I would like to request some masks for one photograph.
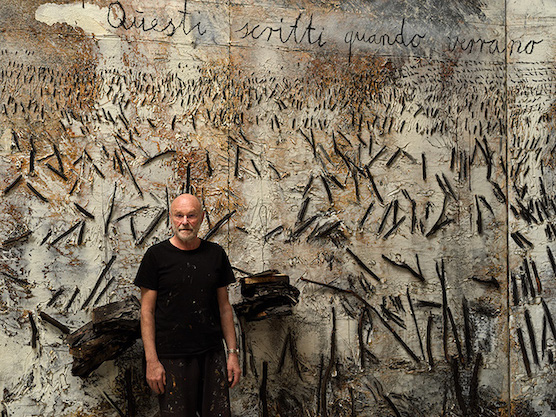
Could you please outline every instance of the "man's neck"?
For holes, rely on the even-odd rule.
[[[171,244],[181,250],[192,250],[197,249],[200,245],[202,240],[198,237],[190,241],[184,242],[179,239],[174,235],[169,240]]]

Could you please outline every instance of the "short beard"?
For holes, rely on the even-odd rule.
[[[179,234],[180,230],[175,228],[173,225],[172,228],[175,237],[182,242],[185,243],[193,241],[197,238],[197,234],[195,234],[193,229],[183,229],[192,232],[192,234],[186,238]]]

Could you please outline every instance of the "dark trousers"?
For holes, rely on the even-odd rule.
[[[193,356],[176,359],[159,359],[166,371],[166,383],[165,392],[159,398],[161,417],[231,417],[230,410],[229,391],[226,366],[226,358],[222,349]]]

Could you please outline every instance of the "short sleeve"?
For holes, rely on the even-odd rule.
[[[221,259],[220,272],[220,278],[218,287],[224,287],[230,284],[235,282],[235,277],[230,263],[225,251],[221,247],[222,254]]]
[[[140,287],[144,287],[153,290],[158,290],[158,275],[155,258],[153,252],[151,248],[149,248],[143,257],[141,262],[135,279],[134,284]]]

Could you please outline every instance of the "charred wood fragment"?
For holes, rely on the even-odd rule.
[[[402,415],[398,409],[395,405],[391,398],[387,395],[383,395],[383,397],[386,402],[392,410],[394,413],[396,417],[402,417]]]
[[[327,391],[327,387],[331,377],[336,358],[336,317],[335,310],[336,309],[332,308],[332,328],[330,340],[330,355],[328,363],[322,377],[322,383],[320,393],[320,409],[322,417],[328,417]]]
[[[111,277],[110,279],[105,286],[98,295],[94,302],[93,301],[93,305],[96,305],[99,301],[101,298],[106,292],[110,286],[115,280],[115,277]]]
[[[411,201],[411,233],[413,234],[415,231],[417,227],[417,222],[416,207],[416,203],[415,201]]]
[[[494,211],[492,207],[487,201],[485,197],[481,195],[478,196],[479,199],[485,206],[493,216],[495,215]]]
[[[77,186],[79,182],[79,177],[77,177],[74,182],[71,189],[70,188],[69,195],[72,195],[77,187]]]
[[[386,167],[390,167],[396,160],[399,156],[401,154],[402,150],[401,148],[398,148],[396,152],[390,157],[386,164]]]
[[[370,312],[367,308],[363,308],[358,320],[358,338],[360,361],[360,366],[363,370],[365,366],[365,359],[367,351],[365,339],[363,333],[363,328],[366,317],[369,321],[372,329],[372,320]]]
[[[378,312],[378,310],[357,293],[355,291],[343,289],[339,287],[330,284],[322,283],[304,278],[300,280],[311,283],[343,293],[351,294],[361,302],[378,317],[381,322],[400,344],[403,348],[411,357],[414,360],[419,364],[420,360],[417,356],[398,334],[389,324],[385,318]]]
[[[513,272],[511,275],[512,295],[512,299],[514,306],[518,306],[520,302],[520,298],[518,288],[516,275]]]
[[[118,168],[121,174],[125,176],[125,170],[121,159],[118,154],[116,150],[114,152],[114,158]],[[116,168],[115,166],[114,168]]]
[[[186,167],[186,175],[185,192],[189,194],[190,192],[191,194],[191,163],[188,162],[187,166]]]
[[[239,145],[236,145],[235,159],[234,166],[234,177],[238,178],[239,177],[240,159],[240,149]]]
[[[63,180],[67,182],[68,178],[63,172],[61,172],[55,168],[49,163],[46,163],[46,167],[52,172]]]
[[[528,309],[525,309],[524,314],[525,319],[529,337],[530,344],[534,362],[537,365],[539,365],[539,361],[537,349],[537,345],[535,335],[533,324],[531,320],[531,317]]]
[[[552,252],[549,246],[546,247],[546,248],[548,256],[553,272],[555,275],[556,277],[556,261]]]
[[[99,287],[102,281],[105,276],[109,271],[116,258],[116,255],[112,255],[111,259],[109,261],[103,269],[98,278],[90,294],[85,301],[81,308],[83,309],[86,308],[91,301]]]
[[[502,190],[501,188],[496,182],[490,181],[490,182],[493,187],[493,192],[498,201],[502,204],[506,204],[506,198],[505,194]]]
[[[81,221],[81,225],[78,233],[77,244],[79,246],[83,243],[85,227],[85,220]]]
[[[526,283],[527,283],[532,298],[536,298],[536,292],[533,283],[530,270],[529,265],[527,258],[523,258],[523,268],[525,272]]]
[[[309,179],[303,191],[302,197],[305,199],[307,195],[310,190],[314,178],[315,177],[311,174]]]
[[[49,200],[45,197],[33,186],[30,183],[26,182],[26,185],[28,189],[42,201],[44,202],[48,202]]]
[[[1,246],[2,248],[6,248],[8,246],[23,240],[25,239],[32,234],[32,230],[28,230],[16,236],[9,238],[4,241],[3,241]]]
[[[331,190],[327,180],[326,181],[326,177],[324,175],[320,175],[321,180],[325,189],[329,204],[333,204],[333,198]]]
[[[110,201],[107,215],[104,224],[104,234],[107,235],[110,222],[111,221],[114,209],[115,200],[117,188],[117,183],[115,183],[114,186],[114,190],[111,197]]]
[[[307,241],[319,239],[324,237],[329,236],[334,232],[341,226],[342,222],[339,220],[335,221],[329,221],[319,226],[315,227],[315,228],[308,237]]]
[[[384,152],[384,151],[388,148],[384,145],[371,160],[368,164],[367,167],[370,167]]]
[[[281,225],[273,229],[264,236],[264,241],[266,242],[271,238],[280,233],[284,230],[284,227]]]
[[[121,417],[128,417],[120,408],[116,403],[106,392],[107,391],[102,391],[103,394],[108,402],[112,407],[118,414]]]
[[[467,362],[471,362],[473,356],[472,339],[471,326],[469,312],[469,307],[468,302],[466,297],[464,296],[462,300],[462,305],[464,324],[464,336],[465,340],[466,354]]]
[[[426,341],[426,345],[427,355],[429,366],[430,368],[434,367],[434,360],[432,352],[432,335],[433,317],[431,313],[428,318],[427,322]]]
[[[454,385],[454,389],[457,401],[460,408],[464,416],[469,416],[467,406],[465,402],[463,391],[460,379],[459,368],[459,361],[455,357],[451,357],[449,361],[451,366]]]
[[[65,334],[69,334],[70,333],[70,329],[65,325],[61,323],[46,313],[42,311],[38,314],[40,315],[41,319],[49,323],[60,330],[61,332]]]
[[[409,287],[407,287],[406,295],[410,309],[411,316],[412,316],[416,331],[418,338],[420,348],[423,358],[424,359],[425,359],[425,355],[422,338],[421,335],[419,328],[412,301],[409,290]]]
[[[29,321],[31,326],[32,333],[31,338],[31,346],[34,350],[37,346],[38,336],[38,331],[32,312],[29,311],[28,314]]]
[[[544,359],[547,347],[547,319],[546,315],[543,315],[542,327],[541,342],[541,346],[542,358]]]
[[[518,340],[520,348],[522,355],[522,357],[526,371],[528,377],[531,377],[531,370],[530,363],[526,348],[524,339],[521,328],[518,327],[516,330],[518,336]]]
[[[554,339],[556,340],[556,327],[551,313],[549,309],[547,304],[544,299],[541,299],[541,303],[547,320],[552,333]]]
[[[63,175],[64,171],[64,170],[61,153],[60,152],[56,144],[53,143],[52,145],[56,159],[58,163],[59,169],[59,173]]]
[[[302,222],[304,219],[308,207],[309,201],[310,203],[310,198],[305,198],[302,203],[301,207],[297,215],[297,219],[296,223],[298,224]]]
[[[50,242],[48,246],[50,247],[55,245],[56,244],[64,238],[70,234],[75,230],[81,225],[81,221],[79,221],[79,222],[70,227],[70,228],[57,237],[51,242]]]
[[[121,301],[112,303],[93,309],[92,314],[92,320],[67,336],[66,340],[69,345],[69,350],[73,358],[72,374],[84,378],[88,376],[105,361],[116,358],[135,342],[140,336],[140,301],[132,296]]]
[[[444,355],[447,362],[450,363],[450,358],[448,350],[448,305],[445,274],[444,264],[444,260],[442,258],[441,265],[440,269],[437,261],[436,266],[436,271],[441,284],[442,294],[442,322],[443,326],[442,337]]]
[[[149,225],[145,230],[139,239],[136,240],[136,245],[138,246],[142,245],[145,241],[156,228],[160,222],[164,217],[166,214],[166,209],[164,208],[165,209],[160,209],[159,212],[153,219]]]
[[[447,310],[448,316],[450,323],[454,340],[455,342],[459,360],[462,362],[464,361],[464,358],[461,344],[457,329],[457,327],[452,313],[450,308],[448,306]]]
[[[114,222],[117,222],[127,217],[132,216],[142,210],[149,208],[148,204],[147,206],[143,206],[133,210],[132,211],[121,216],[114,220]]]
[[[166,155],[172,154],[176,153],[176,150],[170,150],[172,149],[160,152],[153,156],[145,160],[142,164],[142,166],[145,166],[151,163],[155,160],[160,158]]]
[[[403,262],[397,262],[389,258],[385,255],[383,253],[382,258],[389,262],[391,265],[407,270],[412,275],[416,278],[423,282],[425,281],[425,280],[421,273],[416,271],[410,266],[407,263]]]
[[[348,253],[362,269],[378,281],[380,281],[380,279],[363,261],[352,251],[348,248],[345,249]]]
[[[259,397],[261,401],[261,408],[263,417],[268,417],[269,415],[267,395],[268,370],[268,362],[264,360],[262,370],[262,377],[261,384],[259,390]]]
[[[124,154],[124,148],[123,147],[118,140],[116,142],[119,148],[120,148],[120,152],[125,166],[126,166],[127,170],[138,193],[141,197],[143,197],[143,193],[137,182],[135,177]],[[93,167],[97,166],[93,164]]]
[[[498,281],[495,277],[491,277],[487,279],[475,276],[472,276],[471,279],[476,282],[499,289],[500,285]]]
[[[290,330],[287,335],[284,343],[282,349],[278,365],[277,366],[277,373],[281,373],[282,370],[285,363],[286,354],[288,350],[289,343],[290,343],[291,334],[291,330]]]
[[[3,195],[5,195],[9,193],[12,189],[16,187],[23,177],[24,176],[20,175],[14,179],[3,191]]]
[[[478,201],[478,198],[475,194],[475,200],[477,213],[477,217],[476,221],[478,234],[481,235],[483,231],[483,227],[482,214]]]
[[[362,229],[365,222],[368,217],[374,206],[374,202],[371,202],[360,221],[359,222],[359,226],[358,224],[359,229]]]
[[[449,197],[447,196],[446,195],[443,202],[443,206],[440,214],[437,220],[430,230],[425,236],[428,238],[434,235],[439,230],[443,227],[453,222],[455,220],[451,219],[446,219],[444,218],[447,205],[447,202]]]
[[[383,214],[379,227],[377,231],[377,234],[381,234],[384,229],[386,222],[391,211],[393,207],[393,202],[391,202],[384,211]]]
[[[77,285],[70,299],[66,305],[64,309],[65,312],[67,312],[72,305],[80,291],[79,287]]]
[[[393,312],[388,308],[386,307],[385,298],[384,296],[383,298],[383,302],[381,305],[381,311],[383,312],[387,319],[393,322],[404,329],[406,329],[406,326],[402,318],[398,315]]]
[[[46,305],[47,307],[51,307],[65,291],[65,288],[60,288],[55,292]]]
[[[88,211],[80,205],[78,203],[74,203],[75,206],[79,212],[80,212],[87,217],[91,219],[93,219],[95,218],[93,214]]]
[[[205,240],[209,240],[220,228],[223,225],[236,213],[236,209],[227,214],[214,225],[207,233],[203,238]]]
[[[437,174],[435,174],[436,179],[438,184],[443,192],[447,198],[453,198],[454,200],[458,200],[457,199],[451,188],[452,187],[448,188],[447,184],[442,182],[441,177]]]
[[[278,369],[278,372],[281,372],[283,365],[284,365],[286,353],[289,351],[293,366],[296,373],[300,380],[303,380],[301,372],[300,362],[299,361],[294,337],[292,332],[290,331],[285,341]]]
[[[440,303],[428,300],[417,300],[416,305],[421,308],[441,308],[442,306],[442,304]]]
[[[473,367],[473,371],[470,383],[469,392],[469,407],[472,415],[477,415],[479,403],[479,395],[478,391],[479,385],[479,372],[481,368],[482,364],[482,353],[478,352],[475,358],[475,362]]]
[[[372,189],[376,195],[381,204],[384,204],[384,201],[381,195],[378,190],[378,189],[374,180],[374,178],[370,172],[369,168],[367,165],[365,168],[367,175],[371,184]]]
[[[234,304],[234,308],[238,317],[244,318],[247,321],[256,321],[265,319],[274,316],[282,316],[292,314],[292,307],[297,305],[300,291],[289,283],[289,276],[274,270],[270,270],[261,273],[248,276],[240,279],[242,299],[241,302]]]
[[[317,213],[310,218],[306,220],[295,228],[291,233],[290,237],[288,238],[287,242],[290,242],[296,240],[319,216]]]
[[[394,233],[405,220],[406,219],[406,215],[401,218],[396,222],[395,223],[391,228],[391,229],[387,231],[383,237],[384,240],[388,239],[390,236],[390,235]]]

